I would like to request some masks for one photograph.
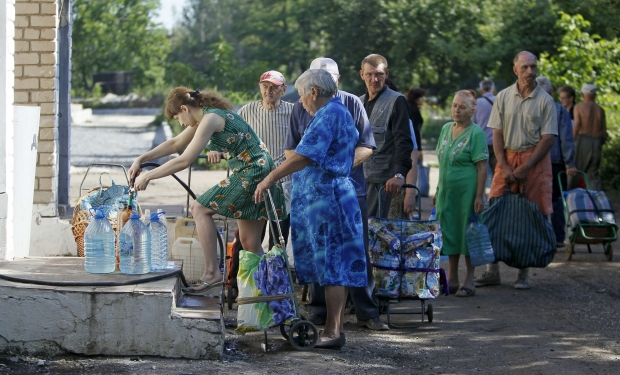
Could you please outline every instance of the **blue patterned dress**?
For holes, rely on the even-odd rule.
[[[367,285],[367,278],[361,214],[354,186],[349,176],[354,159],[355,146],[359,135],[349,111],[338,98],[334,98],[318,110],[308,127],[295,152],[312,160],[308,166],[293,175],[293,187],[291,203],[291,236],[297,277],[300,284],[308,284],[316,282],[323,286],[341,286],[362,287]]]

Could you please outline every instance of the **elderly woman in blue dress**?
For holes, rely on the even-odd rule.
[[[354,187],[349,177],[354,158],[354,151],[359,135],[349,111],[335,95],[337,87],[330,74],[324,70],[315,69],[304,72],[298,79],[295,86],[305,109],[314,116],[293,155],[264,179],[257,187],[254,200],[259,203],[263,198],[263,192],[279,179],[294,172],[291,205],[291,237],[297,278],[300,284],[310,284],[316,282],[325,287],[327,314],[325,328],[316,347],[323,348],[341,348],[346,341],[342,329],[347,287],[362,287],[367,285],[367,278],[361,214]]]

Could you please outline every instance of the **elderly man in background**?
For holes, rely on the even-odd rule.
[[[378,304],[373,295],[374,291],[374,279],[368,251],[368,204],[366,198],[366,185],[362,163],[372,154],[372,150],[376,147],[366,112],[358,97],[342,90],[337,90],[336,95],[346,107],[352,116],[359,135],[355,150],[355,157],[350,176],[354,183],[362,217],[368,281],[368,287],[353,287],[349,289],[355,308],[356,317],[359,325],[375,330],[385,330],[389,329],[387,325],[380,321]],[[312,116],[299,101],[294,107],[289,126],[285,147],[287,158],[292,154],[302,138],[308,125],[312,120]],[[324,288],[317,283],[310,285],[309,290],[311,302],[307,305],[307,309],[310,314],[309,319],[316,324],[321,324],[325,321],[326,309]],[[340,80],[338,65],[333,59],[323,57],[313,60],[309,69],[322,69],[330,73],[337,86]]]
[[[488,126],[493,129],[493,142],[497,163],[489,197],[490,198],[501,196],[505,193],[508,184],[514,192],[525,190],[525,198],[536,204],[543,215],[552,213],[552,171],[549,153],[558,134],[556,111],[553,98],[536,84],[537,68],[537,57],[530,52],[522,51],[513,60],[514,65],[513,70],[518,79],[516,83],[503,90],[499,93],[493,106]],[[475,282],[475,287],[501,284],[498,263],[487,264],[487,269]],[[515,289],[530,289],[529,269],[521,269],[518,274],[518,278],[514,285]],[[514,217],[519,220],[524,218]]]
[[[602,154],[602,146],[605,142],[607,138],[606,121],[605,111],[595,102],[597,87],[591,84],[583,84],[581,91],[583,102],[574,106],[574,120],[573,133],[575,141],[576,159],[575,157],[577,169],[586,173],[588,177],[590,188],[594,190],[602,190],[602,184],[599,172]],[[579,182],[580,176],[576,176],[570,178],[569,185],[570,189],[576,188]]]
[[[573,139],[572,124],[569,113],[561,103],[555,103],[556,113],[558,128],[558,135],[550,152],[553,179],[552,198],[553,212],[551,216],[551,220],[556,237],[557,245],[559,248],[565,246],[564,242],[566,235],[565,229],[566,225],[561,197],[562,189],[567,189],[567,180],[566,175],[573,176],[576,174],[576,170],[574,158],[575,152]],[[536,81],[539,86],[552,96],[553,92],[553,88],[548,78],[543,76],[536,77]],[[559,176],[562,180],[561,186],[557,176]]]
[[[391,194],[397,194],[405,183],[405,175],[407,183],[415,184],[417,175],[417,165],[412,165],[411,157],[413,149],[412,133],[409,124],[409,113],[407,101],[403,95],[388,88],[385,83],[389,73],[388,62],[382,55],[372,54],[364,58],[361,64],[360,76],[366,86],[366,94],[360,96],[369,119],[377,148],[364,163],[364,173],[366,181],[369,216],[388,217],[391,201]],[[404,210],[406,215],[415,212],[415,193],[413,189],[406,189]],[[379,191],[383,186],[387,193],[379,197]],[[381,198],[381,212],[377,209]]]
[[[253,129],[259,137],[266,145],[277,167],[284,161],[284,145],[289,122],[293,108],[293,104],[281,100],[282,95],[284,95],[287,87],[285,78],[280,72],[272,70],[261,74],[258,85],[263,99],[246,104],[240,108],[238,113]],[[290,217],[288,217],[280,222],[285,242],[288,242],[288,238],[290,223]],[[270,234],[269,249],[279,240],[273,238]],[[285,176],[282,181],[283,183],[291,181],[291,176]],[[275,223],[270,223],[274,227]]]
[[[493,129],[488,127],[488,123],[495,99],[495,88],[493,80],[484,80],[479,83],[479,86],[481,97],[477,99],[476,109],[472,118],[473,123],[474,123],[482,128],[485,134],[487,142],[489,154],[489,164],[491,171],[491,177],[493,174],[497,161],[493,149]]]

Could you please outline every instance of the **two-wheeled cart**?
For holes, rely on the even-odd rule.
[[[605,257],[610,262],[613,258],[613,250],[612,243],[618,239],[617,228],[613,207],[604,192],[590,190],[587,174],[581,171],[576,172],[582,176],[585,182],[586,189],[579,188],[568,191],[563,190],[562,182],[564,170],[558,176],[568,233],[569,243],[566,247],[566,259],[570,261],[575,253],[575,244],[587,244],[588,252],[592,253],[591,244],[602,244]]]
[[[294,311],[294,315],[284,323],[275,325],[267,328],[274,328],[279,326],[281,334],[295,348],[303,351],[312,349],[319,340],[319,333],[317,327],[311,322],[306,320],[301,316],[294,286],[294,280],[289,266],[289,262],[284,239],[278,220],[277,222],[276,208],[270,190],[266,189],[265,200],[267,215],[269,220],[276,223],[277,232],[279,241],[279,247],[281,251],[288,280],[290,293],[284,294],[266,295],[255,297],[245,297],[239,296],[237,299],[238,306],[268,302],[280,300],[291,299],[293,304]],[[265,329],[263,349],[267,351],[267,332]]]
[[[447,284],[444,270],[440,267],[441,229],[437,220],[410,220],[398,218],[393,219],[377,217],[369,217],[369,250],[376,287],[375,291],[380,307],[380,312],[386,312],[388,325],[393,328],[415,328],[424,323],[426,317],[430,324],[433,320],[433,306],[425,301],[438,297],[441,290],[440,285],[443,285],[443,290],[447,295]],[[403,325],[394,323],[391,316],[397,314],[416,314],[421,315],[420,323]],[[421,309],[414,309],[394,308],[393,306],[405,300],[419,300],[421,304]],[[414,185],[404,184],[403,189],[418,189],[418,219],[421,217],[421,202],[418,188]],[[379,213],[381,213],[381,196],[383,192],[383,187],[379,193]]]

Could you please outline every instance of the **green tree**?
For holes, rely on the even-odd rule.
[[[71,4],[74,17],[72,37],[72,86],[79,92],[87,92],[93,88],[92,73],[127,70],[132,72],[132,82],[134,87],[145,89],[159,87],[163,84],[165,60],[169,52],[169,46],[166,30],[152,20],[159,5],[159,0],[78,0]]]

